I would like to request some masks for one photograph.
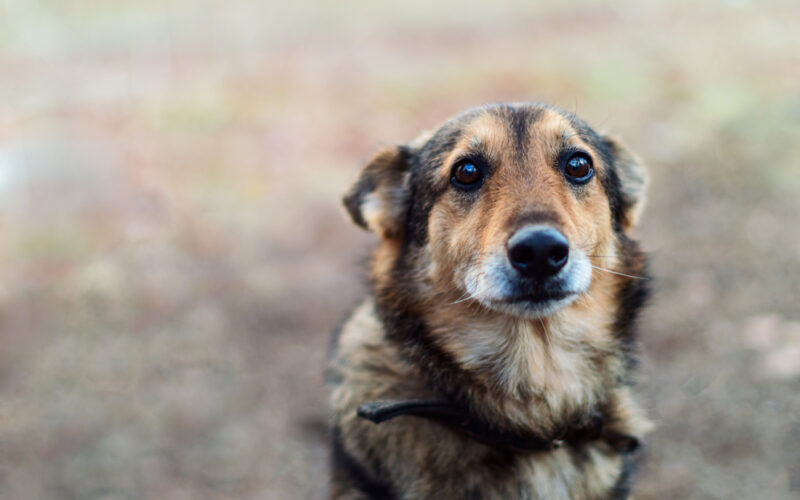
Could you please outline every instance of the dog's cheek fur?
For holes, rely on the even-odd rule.
[[[435,284],[436,290],[452,301],[464,299],[467,292],[470,288],[468,281],[474,279],[468,272],[475,267],[481,253],[480,233],[479,229],[482,218],[479,208],[469,209],[443,200],[431,212],[429,228],[430,236],[429,250],[431,255],[431,279]],[[447,294],[459,294],[454,298],[448,298]]]

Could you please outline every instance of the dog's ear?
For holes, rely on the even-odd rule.
[[[385,238],[398,237],[402,232],[408,202],[409,162],[412,151],[406,146],[388,147],[377,154],[363,170],[358,179],[343,198],[343,202],[354,223],[363,228],[372,231]]]
[[[619,220],[623,230],[628,231],[637,224],[646,200],[646,191],[649,180],[645,167],[636,155],[632,153],[620,139],[614,136],[606,135],[603,139],[603,143],[607,147],[613,161],[619,181],[620,197]]]

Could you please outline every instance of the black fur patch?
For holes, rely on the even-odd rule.
[[[636,347],[636,332],[638,319],[650,296],[649,276],[645,257],[640,250],[637,243],[629,239],[622,233],[619,237],[620,245],[620,254],[622,262],[622,272],[642,279],[628,278],[617,292],[617,310],[613,330],[622,343],[623,352],[629,377],[636,365],[637,356]],[[631,383],[631,380],[625,380],[624,383]]]
[[[426,326],[418,313],[414,311],[407,298],[407,291],[401,289],[405,284],[401,277],[408,272],[407,260],[401,258],[396,264],[394,272],[396,279],[392,288],[376,290],[376,306],[378,314],[386,328],[387,338],[397,344],[401,351],[425,371],[430,389],[445,399],[457,402],[464,400],[459,394],[452,393],[451,388],[470,387],[461,380],[463,375],[456,362],[444,351],[437,346],[429,334]]]
[[[371,477],[365,469],[352,457],[344,450],[341,441],[339,429],[335,428],[333,433],[331,458],[333,467],[334,479],[340,484],[350,484],[358,490],[366,495],[370,500],[392,500],[397,497],[390,485]]]
[[[542,108],[523,108],[511,106],[502,106],[500,109],[504,112],[501,116],[505,118],[508,124],[509,134],[515,141],[515,150],[517,159],[520,163],[524,162],[528,154],[529,130],[530,124],[534,122],[542,115]]]

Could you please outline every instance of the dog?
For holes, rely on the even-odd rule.
[[[635,324],[648,295],[645,255],[631,236],[645,202],[646,173],[640,161],[616,138],[597,133],[575,115],[539,102],[489,105],[467,110],[408,144],[384,149],[364,169],[343,200],[354,223],[377,234],[380,239],[369,266],[372,292],[333,337],[328,373],[333,423],[331,499],[511,499],[628,498],[635,452],[651,424],[632,393],[631,375],[636,359]]]

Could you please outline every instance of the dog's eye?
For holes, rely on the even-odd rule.
[[[475,189],[481,185],[484,176],[481,168],[473,162],[465,161],[454,165],[451,175],[451,182],[457,187],[464,190],[468,190]]]
[[[581,152],[577,152],[569,156],[564,166],[564,171],[567,179],[574,183],[581,184],[585,183],[593,176],[594,172],[591,159],[586,153]]]

